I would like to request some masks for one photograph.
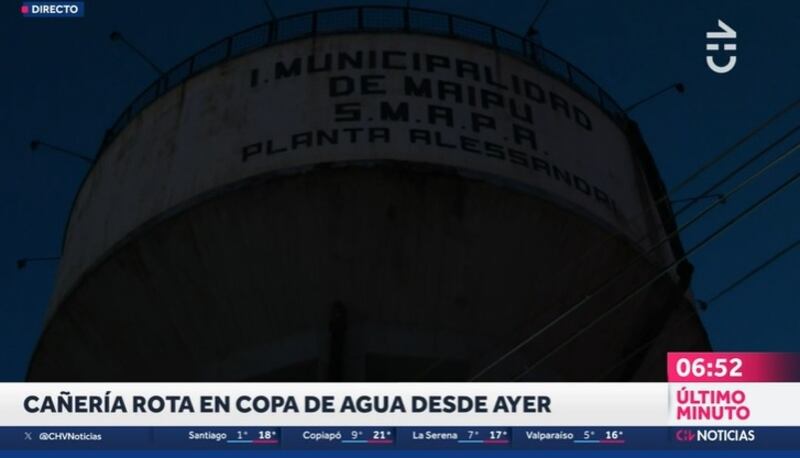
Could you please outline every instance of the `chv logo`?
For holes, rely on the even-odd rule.
[[[721,66],[717,64],[716,55],[707,55],[706,60],[707,66],[716,73],[723,74],[730,72],[735,67],[737,60],[737,56],[732,54],[737,50],[737,46],[735,42],[729,42],[719,43],[727,40],[734,41],[737,37],[737,33],[735,30],[720,19],[718,19],[718,26],[722,31],[706,32],[706,38],[710,40],[719,40],[719,42],[710,42],[706,43],[706,50],[716,52],[715,54],[728,53],[732,53],[727,55],[727,61]],[[722,52],[720,52],[720,44],[722,44]]]

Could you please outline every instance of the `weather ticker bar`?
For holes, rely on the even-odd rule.
[[[452,427],[332,427],[310,428],[294,427],[278,428],[230,427],[218,428],[202,427],[139,427],[29,428],[10,427],[0,428],[0,442],[3,450],[293,450],[664,450],[785,450],[800,449],[800,427],[607,427],[562,428],[550,427]]]

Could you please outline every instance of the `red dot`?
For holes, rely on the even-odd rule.
[[[28,14],[29,11],[29,7],[26,5],[22,5],[20,9],[21,13],[24,14]]]

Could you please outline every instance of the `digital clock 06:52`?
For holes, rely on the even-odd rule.
[[[733,378],[742,377],[742,359],[737,357],[730,358],[720,357],[704,358],[706,357],[680,357],[675,363],[675,373],[681,378]]]

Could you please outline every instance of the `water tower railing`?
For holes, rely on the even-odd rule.
[[[270,45],[301,38],[334,33],[383,32],[397,32],[420,33],[459,38],[489,46],[520,57],[559,79],[564,81],[590,99],[620,124],[628,120],[623,110],[610,95],[582,71],[560,56],[535,43],[528,38],[484,22],[457,15],[424,9],[389,6],[352,6],[326,9],[292,15],[254,26],[217,41],[180,62],[151,84],[130,103],[107,131],[100,149],[100,154],[137,114],[162,95],[194,76],[215,65]]]

